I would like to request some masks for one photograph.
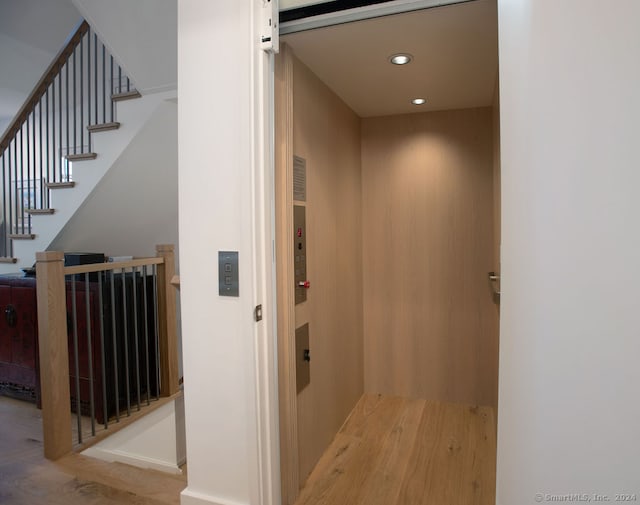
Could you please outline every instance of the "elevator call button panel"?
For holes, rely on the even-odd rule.
[[[239,276],[238,255],[238,251],[219,251],[218,255],[219,271],[219,295],[237,297],[239,296]]]
[[[306,239],[306,229],[305,206],[294,205],[294,252],[293,250],[294,264],[295,294],[295,305],[307,300],[307,290],[310,285],[307,276],[307,262]]]

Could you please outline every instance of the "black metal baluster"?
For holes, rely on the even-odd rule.
[[[153,273],[154,315],[154,327],[155,325],[154,337],[155,370],[156,376],[156,399],[158,399],[161,388],[159,366],[160,368],[159,343],[159,330],[158,307],[157,269],[156,265],[153,265]]]
[[[59,77],[59,148],[57,157],[59,165],[59,175],[60,173],[59,181],[62,182],[63,180],[63,147],[62,149],[63,141],[62,143],[63,135],[63,122],[62,115],[63,117],[62,92],[63,83],[62,80],[62,72]]]
[[[103,416],[105,430],[108,428],[108,417],[109,417],[107,401],[107,392],[106,385],[107,381],[106,370],[105,343],[104,318],[103,293],[103,274],[106,279],[106,272],[98,272],[98,300],[99,308],[100,330],[101,367],[102,383]]]
[[[84,96],[83,68],[84,64],[84,36],[80,42],[79,46],[80,58],[79,80],[80,94],[80,118],[79,122],[80,128],[80,153],[84,152]]]
[[[18,174],[17,151],[16,153],[17,145],[17,138],[14,137],[13,142],[13,169],[14,173],[13,186],[13,192],[15,200],[14,203],[15,207],[14,220],[11,221],[12,230],[11,233],[17,233],[18,227],[17,225],[19,212],[18,207]]]
[[[77,89],[76,62],[76,56],[77,50],[73,50],[73,103],[72,107],[73,113],[73,153],[77,155],[77,94],[76,96]]]
[[[137,289],[136,282],[137,284],[137,271],[136,267],[132,267],[133,297],[133,310],[134,324],[135,366],[136,378],[137,400],[137,409],[140,410],[140,398],[141,394],[140,389],[139,346],[138,316]]]
[[[37,208],[37,201],[36,182],[37,170],[36,163],[37,159],[36,124],[36,118],[35,107],[30,115],[31,121],[31,140],[28,133],[27,143],[31,151],[31,163],[29,163],[30,170],[29,171],[29,204],[27,208]],[[29,226],[29,231],[31,231],[31,214],[28,214]]]
[[[2,202],[6,209],[4,217],[4,229],[5,257],[12,257],[11,248],[11,241],[9,237],[11,233],[12,219],[12,204],[13,206],[11,191],[11,156],[10,143],[6,148],[2,156],[3,162],[3,193],[5,197]]]
[[[98,112],[99,114],[98,99],[99,88],[98,85],[98,41],[97,36],[98,35],[94,34],[94,104],[95,106],[94,111],[95,123],[99,125]]]
[[[50,160],[51,156],[50,149],[50,136],[49,113],[49,94],[50,88],[48,88],[45,95],[46,97],[46,115],[45,120],[46,126],[46,182],[50,182]],[[47,203],[46,207],[49,208],[49,192],[47,187],[46,193],[47,199]],[[45,182],[45,181],[42,181],[43,187]]]
[[[85,273],[85,294],[87,337],[88,378],[89,382],[89,403],[91,423],[91,430],[92,436],[95,436],[95,411],[94,384],[93,361],[92,338],[91,315],[91,303],[90,294],[89,273]]]
[[[31,119],[31,135],[29,135],[29,130],[27,130],[28,158],[31,150],[31,155],[28,173],[28,185],[29,189],[28,196],[28,209],[36,208],[36,193],[35,189],[37,168],[36,167],[36,161],[37,155],[36,150],[37,146],[35,136],[36,138],[36,122],[35,107],[29,116]],[[31,214],[28,214],[29,228],[29,233],[31,230]],[[28,118],[27,123],[28,125],[29,120]]]
[[[107,122],[106,117],[106,58],[106,50],[104,44],[102,44],[102,86],[103,90],[102,97],[103,98],[102,102],[103,122],[105,123]]]
[[[21,232],[23,235],[25,231],[24,224],[24,198],[23,194],[24,188],[24,156],[23,129],[21,125],[20,130],[20,148],[19,152],[20,156],[20,195],[16,198],[19,202],[20,211],[21,217]]]
[[[146,264],[143,268],[143,294],[144,316],[144,346],[145,364],[146,386],[146,396],[147,406],[150,402],[150,382],[149,341],[148,314],[149,316],[148,305],[147,285],[148,277],[148,272]]]
[[[127,415],[131,416],[130,401],[130,384],[129,361],[129,356],[128,349],[129,346],[128,337],[127,299],[126,294],[126,273],[124,267],[122,270],[122,291],[123,323],[124,329],[123,333],[124,339],[124,349],[125,371]]]
[[[42,125],[42,98],[41,98],[38,105],[39,125],[39,165],[40,187],[40,208],[45,208],[44,201],[44,190],[45,188],[43,174],[43,148]]]
[[[113,122],[114,120],[114,103],[111,95],[113,95],[113,81],[114,77],[113,72],[113,68],[114,60],[112,54],[110,57],[110,78],[111,76],[110,85],[110,112],[111,116],[110,121]]]
[[[118,354],[117,337],[116,314],[115,291],[115,278],[114,271],[111,269],[110,274],[111,287],[110,285],[111,305],[112,340],[114,367],[115,408],[116,420],[118,423],[120,419],[119,389],[118,374]]]
[[[5,243],[7,252],[6,257],[12,257],[12,242],[8,236],[12,233],[13,219],[13,200],[11,182],[12,170],[11,147],[10,143],[6,148],[6,149],[3,155],[3,160],[6,160],[7,177],[4,183],[8,186],[8,191],[5,191],[8,214],[8,220],[5,220],[5,231],[4,229]]]
[[[29,114],[25,122],[26,128],[26,166],[27,176],[26,181],[23,178],[23,191],[22,189],[23,197],[23,218],[25,210],[31,208],[31,194],[30,190],[31,180],[31,168],[30,164],[31,158],[30,139]],[[26,182],[26,189],[27,193],[26,204],[26,209],[25,208],[24,196],[24,192],[25,182]],[[27,221],[30,221],[28,212],[26,216]],[[30,231],[30,222],[28,228]]]
[[[69,114],[70,110],[69,101],[69,68],[70,62],[68,59],[65,65],[66,81],[65,91],[66,97],[65,103],[66,115],[65,113],[66,121],[66,155],[70,155],[70,127]],[[68,180],[68,160],[65,159],[66,176],[66,180]]]
[[[91,61],[91,35],[89,30],[86,35],[87,43],[87,126],[91,125]],[[92,152],[91,143],[91,132],[87,129],[88,144],[88,148],[87,152]]]
[[[77,428],[78,432],[78,442],[81,444],[83,440],[82,435],[81,408],[80,377],[79,359],[78,340],[77,315],[76,292],[76,281],[75,276],[71,276],[72,306],[73,341],[74,357],[75,382],[76,396],[76,400],[75,404],[76,408]]]
[[[56,144],[56,117],[55,110],[56,112],[55,100],[56,94],[55,89],[55,78],[53,79],[51,88],[52,94],[52,99],[51,110],[52,120],[51,124],[52,128],[52,171],[50,177],[51,182],[56,182],[56,161],[57,155],[55,146]],[[61,77],[59,73],[58,78]]]
[[[31,119],[31,140],[29,137],[29,132],[27,137],[28,147],[31,152],[31,161],[29,164],[29,203],[27,208],[37,208],[36,201],[37,195],[35,186],[36,184],[37,169],[36,164],[37,156],[36,149],[37,151],[36,134],[36,120],[35,107],[29,116]],[[29,228],[29,233],[31,230],[31,214],[28,214]]]
[[[7,193],[6,188],[6,164],[5,155],[4,153],[1,155],[2,161],[3,195],[5,195],[5,198],[3,198],[2,213],[2,221],[3,221],[5,230],[4,230],[2,238],[3,246],[3,256],[8,258],[8,244],[9,240],[7,230],[8,223],[6,218],[7,216],[7,204],[8,202],[6,198]]]

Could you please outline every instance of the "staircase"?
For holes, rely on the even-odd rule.
[[[48,250],[102,250],[113,254],[113,242],[124,244],[122,254],[142,254],[130,249],[132,232],[141,244],[151,237],[166,237],[170,213],[177,221],[177,197],[165,190],[177,185],[175,133],[177,92],[174,86],[149,86],[151,73],[141,72],[138,65],[130,66],[144,88],[142,95],[109,49],[116,40],[115,50],[122,50],[132,39],[125,34],[113,34],[113,27],[119,23],[105,23],[91,9],[104,7],[103,3],[80,2],[96,30],[85,21],[80,24],[45,72],[12,122],[0,138],[1,199],[0,204],[0,274],[34,266],[36,252]],[[175,300],[164,293],[174,291],[168,280],[159,280],[156,293],[159,341],[164,343],[160,351],[161,398],[153,404],[134,409],[95,432],[92,420],[90,432],[77,440],[72,449],[106,461],[117,461],[178,474],[180,462],[184,461],[181,394],[177,393],[178,355],[169,351],[177,350]],[[110,263],[104,265],[124,276],[147,276],[147,266],[137,266]],[[43,418],[71,410],[68,395],[55,395],[54,407],[43,411]],[[65,349],[75,331],[62,326],[53,334],[63,340],[60,349]],[[44,380],[40,382],[59,385],[68,382],[70,367],[64,366],[58,370],[60,380]],[[56,319],[64,323],[75,309],[62,307]],[[90,228],[98,228],[102,245],[95,245],[96,238],[86,231],[87,222]],[[52,438],[54,447],[73,435],[68,431]],[[45,352],[39,369],[51,365],[53,353]],[[158,44],[146,37],[142,45],[158,53]],[[50,297],[50,285],[38,288],[39,298]],[[87,237],[87,245],[67,245],[80,236]],[[60,285],[82,275],[75,273],[57,280]],[[167,58],[166,54],[145,57],[147,63]],[[102,30],[111,46],[106,46],[97,34],[99,26]],[[37,324],[43,342],[53,338]],[[91,340],[91,334],[79,331],[80,342]],[[146,32],[138,23],[131,23],[136,32]],[[152,258],[153,268],[162,270],[159,261]],[[38,275],[39,282],[52,276]],[[128,301],[135,306],[135,295]],[[69,230],[75,237],[69,241]],[[38,323],[46,316],[40,313]],[[76,433],[82,433],[79,424]]]
[[[35,252],[46,249],[160,104],[175,95],[175,91],[155,94],[142,97],[120,66],[84,20],[51,64],[0,140],[0,165],[3,197],[0,206],[0,273],[14,272],[21,268],[31,267],[35,261]]]

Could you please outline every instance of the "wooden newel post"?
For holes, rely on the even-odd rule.
[[[38,252],[36,256],[36,268],[40,370],[44,448],[45,458],[55,460],[71,452],[72,448],[71,417],[68,344],[64,271],[64,254],[60,252]]]
[[[164,257],[164,263],[158,266],[158,301],[159,323],[160,375],[161,384],[160,395],[164,397],[171,396],[179,391],[177,339],[176,297],[175,288],[170,284],[175,272],[174,245],[170,244],[156,245],[156,257]]]

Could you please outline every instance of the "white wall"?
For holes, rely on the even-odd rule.
[[[108,0],[72,0],[75,6],[96,32],[142,94],[153,92],[175,89],[177,76],[177,0]]]
[[[640,304],[640,226],[638,119],[640,115],[640,2],[633,0],[606,2],[599,0],[499,0],[499,27],[502,172],[502,288],[497,503],[503,505],[535,503],[536,492],[543,503],[550,498],[543,494],[592,493],[607,494],[613,503],[616,493],[640,493]]]
[[[110,462],[119,462],[143,468],[147,468],[174,474],[182,474],[181,466],[186,462],[184,435],[184,403],[183,396],[167,403],[119,431],[84,450],[82,454]]]
[[[269,362],[273,355],[269,298],[271,283],[265,279],[272,266],[259,258],[271,253],[269,230],[272,215],[264,210],[269,181],[262,169],[266,154],[261,98],[265,92],[262,83],[266,63],[264,54],[258,48],[259,39],[253,27],[261,0],[181,0],[178,5],[178,87],[179,195],[180,257],[185,401],[188,466],[188,485],[182,495],[182,504],[239,504],[278,503],[272,498],[279,490],[278,478],[261,478],[267,467],[278,469],[277,459],[265,457],[270,443],[277,447],[277,418],[262,418],[260,405],[270,405],[277,409],[277,398],[260,404],[265,395],[273,395],[262,378],[260,391],[256,382],[256,363]],[[239,251],[240,297],[218,297],[218,250]],[[265,308],[265,318],[260,324],[253,321],[253,309],[258,302]],[[264,438],[264,430],[270,430],[272,436]]]
[[[177,105],[173,102],[163,102],[133,139],[89,196],[67,223],[48,248],[50,250],[103,252],[108,255],[154,256],[156,244],[171,243],[178,245],[178,157],[177,134]]]
[[[176,100],[167,101],[161,101],[157,108],[69,220],[47,248],[49,250],[104,253],[109,256],[131,256],[144,257],[155,256],[155,245],[160,244],[175,244],[176,269],[179,274],[177,107]],[[180,328],[181,306],[178,292],[177,308],[179,343],[179,373],[183,374]],[[81,165],[73,175],[78,180],[81,170],[97,170],[90,165]],[[110,132],[115,136],[123,131]],[[136,102],[123,102],[121,106]],[[40,226],[46,226],[46,222],[41,222]],[[97,133],[99,137],[107,133]]]

